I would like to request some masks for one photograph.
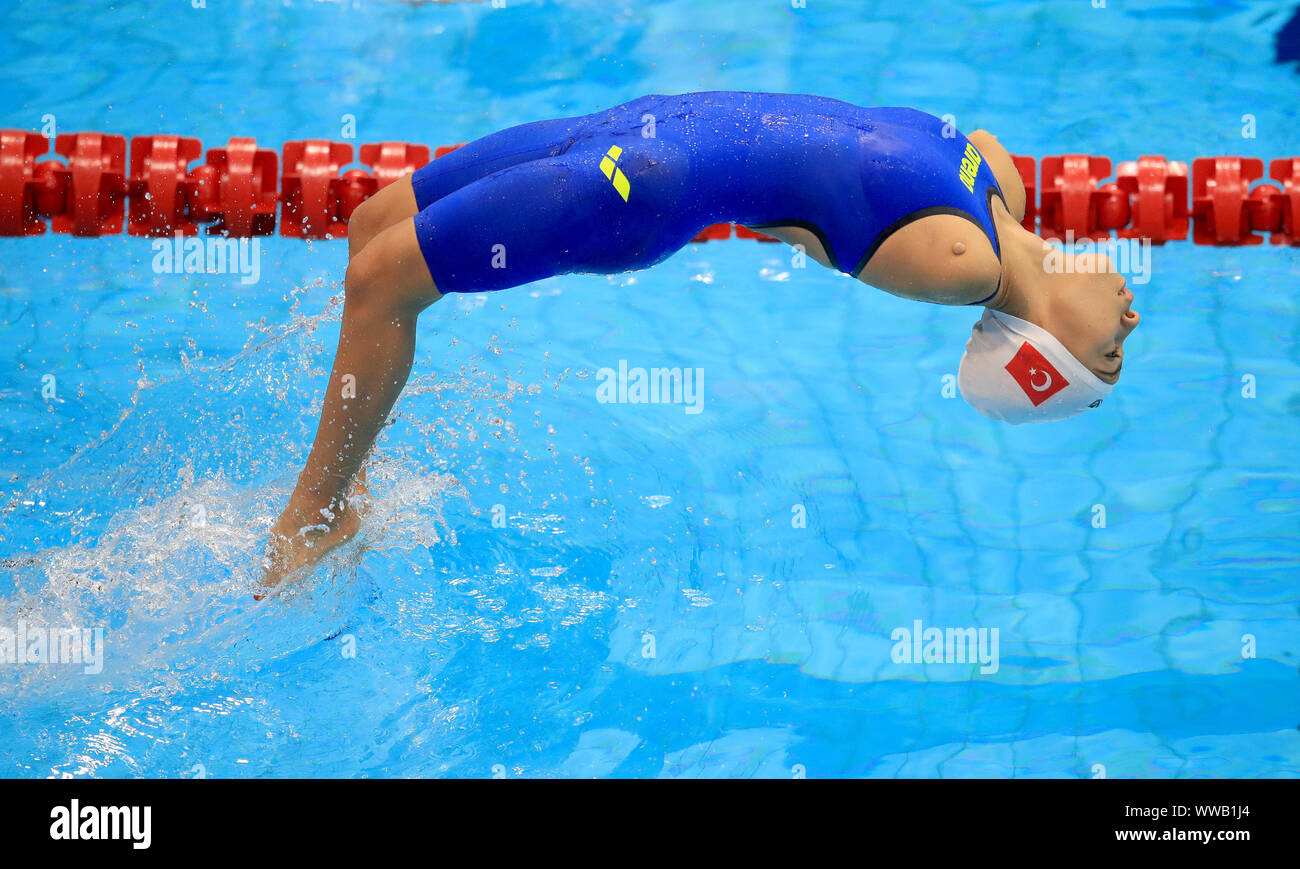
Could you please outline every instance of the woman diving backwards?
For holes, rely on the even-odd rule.
[[[730,92],[646,96],[590,115],[523,124],[473,141],[382,190],[358,208],[351,219],[342,329],[315,441],[288,505],[272,528],[262,583],[268,587],[353,536],[360,519],[349,488],[408,377],[413,361],[417,316],[446,293],[495,291],[566,273],[609,274],[651,267],[684,246],[706,225],[734,221],[804,248],[814,260],[897,296],[942,305],[983,305],[959,368],[958,383],[965,400],[989,417],[1015,423],[1057,420],[1099,405],[1120,377],[1123,341],[1140,321],[1126,283],[1102,257],[1073,269],[1049,269],[1048,244],[1021,226],[1026,193],[1008,152],[985,130],[963,135],[933,116],[907,108],[865,108],[817,96]],[[354,377],[355,397],[343,398],[346,376]]]

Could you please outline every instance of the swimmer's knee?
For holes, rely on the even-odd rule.
[[[381,230],[349,260],[344,280],[346,308],[356,314],[388,317],[417,312],[440,297],[430,277],[409,218]]]
[[[348,221],[348,237],[349,257],[354,258],[366,245],[376,235],[384,228],[382,224],[383,210],[382,206],[373,197],[366,200],[354,210]]]
[[[411,178],[407,175],[375,193],[354,210],[348,221],[349,256],[354,257],[376,237],[391,226],[413,216],[416,212],[416,202]]]
[[[355,311],[364,310],[375,310],[383,305],[382,284],[384,280],[383,265],[375,250],[362,246],[353,251],[348,263],[344,279],[345,305]]]

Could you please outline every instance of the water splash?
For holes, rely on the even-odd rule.
[[[255,325],[243,349],[229,360],[212,361],[182,353],[180,369],[168,376],[152,375],[143,365],[128,403],[110,428],[2,507],[3,535],[25,551],[0,563],[0,623],[105,628],[107,649],[103,671],[94,682],[101,690],[151,691],[192,671],[233,672],[281,659],[340,632],[368,594],[361,565],[366,553],[381,552],[396,558],[423,548],[458,544],[442,513],[447,497],[470,501],[461,477],[505,488],[524,481],[527,450],[512,465],[484,459],[488,448],[517,442],[511,403],[519,395],[540,392],[472,358],[452,374],[431,370],[412,378],[367,463],[372,502],[357,538],[329,555],[299,587],[259,605],[253,601],[269,526],[286,503],[314,431],[343,298],[336,292],[316,315],[301,313],[305,293],[322,283],[292,289],[288,322]],[[12,669],[14,693],[85,690],[87,683],[68,668],[48,665]],[[497,356],[501,342],[494,336],[485,353]]]

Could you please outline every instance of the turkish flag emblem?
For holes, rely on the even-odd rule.
[[[1028,342],[1024,342],[1013,358],[1004,367],[1025,393],[1035,407],[1069,385],[1069,381],[1055,369],[1041,353]]]

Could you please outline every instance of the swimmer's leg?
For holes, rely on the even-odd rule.
[[[556,156],[571,145],[574,133],[582,127],[584,116],[532,122],[502,130],[468,143],[380,190],[356,209],[349,220],[349,258],[354,257],[370,240],[389,227],[409,218],[448,194],[505,168],[533,160]]]
[[[475,292],[501,290],[568,273],[611,274],[650,267],[687,243],[705,223],[692,211],[687,192],[686,162],[656,143],[625,150],[608,140],[583,144],[558,156],[513,165],[440,198],[413,218],[418,240],[434,280],[448,292]],[[616,165],[607,155],[615,148],[620,158]]]
[[[409,376],[414,355],[417,314],[442,297],[430,275],[417,241],[413,220],[407,219],[378,233],[349,263],[345,280],[345,301],[340,338],[327,388],[318,429],[308,460],[287,507],[273,527],[267,550],[263,585],[274,586],[292,571],[312,563],[355,534],[360,516],[344,494],[379,432]]]
[[[577,135],[591,123],[591,115],[530,122],[501,130],[472,141],[417,170],[412,178],[418,210],[422,210],[445,196],[509,167],[532,161],[558,156],[571,147]]]
[[[342,328],[316,438],[289,504],[272,529],[264,585],[273,586],[294,569],[312,563],[354,534],[359,517],[344,496],[407,380],[413,363],[417,315],[443,296],[439,287],[461,292],[498,290],[569,272],[608,274],[650,266],[689,241],[703,223],[676,211],[682,197],[682,171],[678,163],[645,153],[619,162],[627,167],[631,193],[626,200],[600,168],[607,150],[599,146],[514,165],[445,195],[416,215],[381,231],[352,258],[347,270]]]

